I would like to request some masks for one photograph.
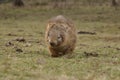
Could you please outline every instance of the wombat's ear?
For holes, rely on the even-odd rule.
[[[53,23],[48,23],[49,28],[52,24]]]
[[[70,29],[69,25],[62,25],[65,27],[65,31],[68,32],[71,28]]]
[[[71,28],[69,27],[67,27],[66,31],[69,32]]]
[[[49,30],[53,25],[54,24],[50,23],[47,25],[47,30]]]
[[[57,24],[54,23],[49,23],[49,27],[52,28]]]

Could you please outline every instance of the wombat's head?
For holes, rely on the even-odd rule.
[[[61,46],[65,39],[65,35],[63,30],[59,27],[58,26],[60,25],[53,25],[55,26],[51,28],[48,32],[47,36],[47,40],[48,44],[52,47],[56,47]]]

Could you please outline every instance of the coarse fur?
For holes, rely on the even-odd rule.
[[[75,27],[72,22],[68,19],[61,15],[58,16],[53,18],[49,20],[49,22],[47,26],[45,36],[45,40],[46,42],[52,57],[58,57],[68,53],[72,53],[75,47],[76,41],[76,31]]]

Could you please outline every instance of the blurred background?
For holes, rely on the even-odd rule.
[[[64,15],[65,15],[73,19],[73,20],[78,19],[81,21],[95,21],[93,20],[100,21],[110,21],[112,20],[113,22],[118,21],[119,18],[118,17],[119,14],[118,14],[120,10],[119,9],[120,4],[120,0],[0,0],[0,19],[9,17],[15,18],[19,17],[20,18],[24,18],[28,16],[31,16],[31,19],[35,18],[34,16],[42,17],[44,19],[50,18],[50,17],[61,14]],[[41,15],[45,15],[46,16],[41,16]],[[33,13],[35,14],[32,14]],[[114,15],[115,14],[117,15]],[[113,15],[115,16],[112,16]]]
[[[62,7],[67,8],[71,8],[75,7],[79,8],[81,6],[96,6],[94,5],[101,6],[105,5],[110,6],[118,6],[120,3],[120,1],[118,0],[0,0],[1,5],[3,3],[12,3],[16,6],[25,6],[23,5],[28,6],[42,6],[46,7],[59,8],[64,8]]]

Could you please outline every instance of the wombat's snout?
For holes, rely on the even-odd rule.
[[[52,46],[56,46],[56,45],[54,42],[50,42],[51,47]]]

